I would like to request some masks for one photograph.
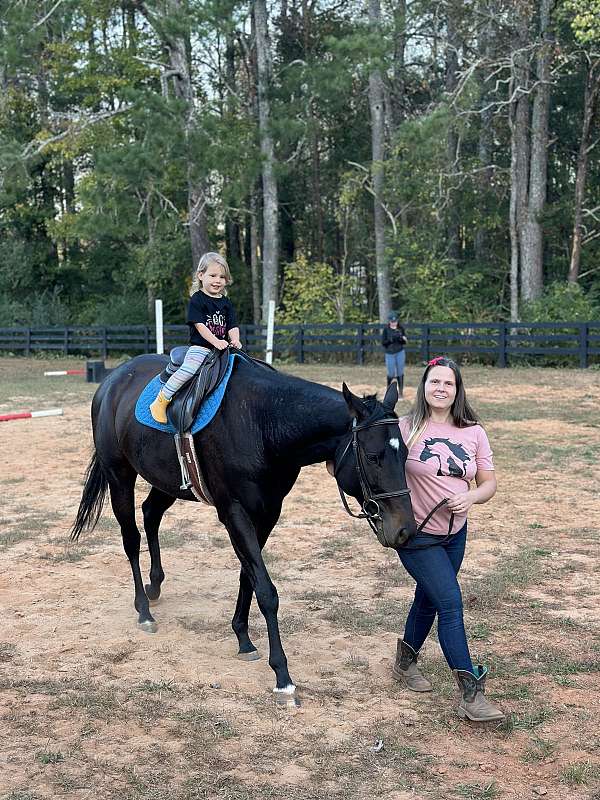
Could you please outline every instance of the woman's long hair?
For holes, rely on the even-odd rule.
[[[407,443],[408,450],[423,432],[430,418],[430,410],[425,398],[425,385],[429,371],[436,366],[448,367],[454,372],[456,387],[456,395],[450,410],[453,423],[456,427],[462,428],[471,426],[479,423],[478,416],[468,402],[460,370],[457,364],[449,358],[441,356],[433,359],[429,362],[424,372],[418,387],[415,402],[408,415],[410,427]]]

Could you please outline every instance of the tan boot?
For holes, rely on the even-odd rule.
[[[475,668],[476,674],[463,670],[452,670],[460,690],[460,699],[457,711],[460,717],[467,718],[472,721],[478,722],[499,721],[505,718],[505,714],[486,698],[484,693],[487,674],[487,669],[481,666]]]
[[[149,407],[152,416],[154,420],[160,423],[166,424],[168,421],[166,413],[166,410],[171,400],[164,397],[162,390],[161,390],[154,401]]]
[[[417,665],[418,653],[412,647],[402,640],[398,638],[396,660],[393,670],[393,677],[411,691],[418,692],[424,692],[431,691],[433,687],[429,681],[422,674]]]

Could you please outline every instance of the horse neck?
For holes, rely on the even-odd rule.
[[[348,409],[341,392],[305,381],[306,386],[292,387],[286,405],[289,413],[286,417],[280,418],[274,434],[276,440],[274,444],[278,452],[290,458],[300,467],[322,462],[333,458],[342,437],[347,433],[350,421]]]

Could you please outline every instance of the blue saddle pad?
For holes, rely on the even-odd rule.
[[[220,406],[230,377],[237,354],[229,353],[228,366],[222,381],[204,400],[191,427],[191,433],[194,434],[204,428],[212,421]],[[157,374],[145,387],[138,398],[135,409],[136,420],[140,423],[157,430],[172,434],[178,433],[170,421],[166,424],[157,422],[152,416],[149,407],[156,397],[163,384]]]

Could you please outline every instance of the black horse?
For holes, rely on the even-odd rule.
[[[239,642],[239,657],[251,661],[259,655],[248,634],[248,618],[253,592],[266,621],[270,648],[269,663],[276,675],[275,691],[293,694],[295,688],[290,676],[278,628],[278,595],[260,553],[279,517],[284,497],[289,493],[303,466],[324,461],[332,462],[339,489],[354,497],[362,506],[371,525],[385,545],[399,546],[416,531],[404,470],[407,451],[399,432],[394,407],[399,395],[394,381],[380,404],[374,397],[361,399],[351,393],[344,383],[342,392],[240,360],[235,369],[218,412],[210,424],[194,436],[200,466],[221,522],[225,525],[241,565],[239,592],[232,625]],[[92,401],[92,421],[95,450],[87,471],[83,493],[71,538],[96,525],[108,490],[113,511],[121,529],[124,548],[132,569],[139,626],[150,633],[158,630],[148,604],[159,599],[164,573],[161,564],[158,531],[164,512],[178,499],[196,501],[191,491],[180,489],[181,476],[173,436],[137,423],[133,410],[142,388],[165,367],[166,357],[155,355],[139,356],[115,369],[99,387]],[[150,583],[144,587],[139,564],[140,534],[135,520],[134,486],[138,473],[153,487],[141,508],[151,561]]]

